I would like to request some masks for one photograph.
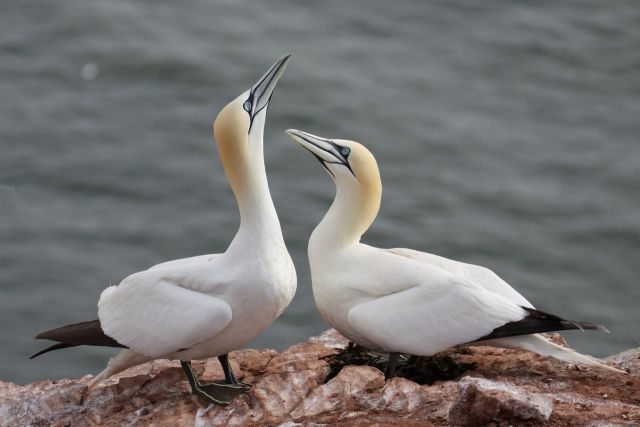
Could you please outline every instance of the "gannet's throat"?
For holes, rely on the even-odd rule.
[[[381,186],[370,186],[357,184],[349,187],[337,186],[335,199],[328,212],[313,233],[312,239],[316,239],[324,245],[339,246],[345,246],[358,243],[363,235],[371,225],[375,219],[379,210],[381,198]]]
[[[250,223],[259,222],[277,223],[277,216],[269,192],[264,161],[262,132],[264,124],[265,113],[261,114],[254,118],[255,126],[249,133],[250,118],[242,108],[245,96],[240,96],[225,107],[218,116],[214,124],[214,132],[224,169],[233,192],[237,200],[241,218],[241,225]]]

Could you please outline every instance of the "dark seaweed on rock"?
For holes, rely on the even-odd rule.
[[[471,351],[467,348],[458,348],[429,357],[415,356],[402,356],[396,370],[396,375],[408,379],[417,383],[430,385],[437,381],[451,380],[458,377],[465,372],[476,368],[475,363],[462,363],[457,360],[458,354],[467,354]],[[351,342],[343,352],[323,358],[329,363],[331,371],[324,382],[327,382],[336,376],[345,365],[366,365],[374,367],[384,372],[387,360],[386,356],[374,353],[363,347]]]

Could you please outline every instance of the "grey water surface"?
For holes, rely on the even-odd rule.
[[[95,318],[99,292],[130,274],[166,260],[224,251],[238,227],[238,210],[222,170],[210,127],[218,109],[246,89],[283,53],[294,54],[268,112],[265,148],[271,190],[298,273],[298,292],[290,308],[250,347],[282,349],[328,327],[314,307],[306,253],[306,240],[332,201],[334,185],[316,161],[282,133],[288,127],[365,143],[378,158],[384,184],[382,211],[363,241],[383,247],[409,247],[491,267],[539,308],[572,319],[604,323],[613,333],[566,333],[569,342],[580,351],[602,356],[640,345],[640,7],[636,1],[321,1],[166,1],[4,0],[0,18],[0,379],[22,383],[47,378],[76,377],[101,371],[113,349],[78,348],[55,352],[31,361],[27,358],[46,344],[32,340],[38,332],[68,323]]]

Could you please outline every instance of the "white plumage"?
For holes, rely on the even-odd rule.
[[[284,243],[279,222],[269,191],[264,164],[263,133],[268,102],[290,56],[285,56],[275,64],[257,83],[226,106],[219,114],[214,125],[216,139],[226,174],[239,205],[241,221],[239,230],[226,252],[165,262],[127,277],[118,286],[111,286],[102,292],[98,305],[98,317],[105,334],[128,348],[112,359],[106,369],[92,381],[92,385],[128,367],[156,358],[166,358],[187,361],[223,355],[248,343],[268,327],[286,308],[295,294],[296,284],[295,268]]]
[[[98,320],[68,325],[41,333],[35,338],[52,340],[58,343],[35,354],[32,358],[50,351],[79,345],[122,346],[127,347],[110,361],[105,369],[91,381],[90,387],[125,369],[153,359],[163,358],[180,360],[193,392],[214,403],[225,404],[250,387],[236,379],[229,364],[227,353],[243,346],[255,338],[277,318],[291,302],[296,290],[296,275],[293,263],[285,245],[277,215],[269,191],[264,163],[263,136],[267,108],[275,87],[289,60],[288,54],[278,61],[250,88],[224,107],[215,119],[214,132],[224,169],[237,201],[240,213],[240,227],[225,253],[204,255],[165,262],[129,276],[116,286],[110,286],[102,292],[98,304]],[[225,384],[207,384],[200,381],[191,366],[191,360],[219,357],[225,376]]]
[[[128,277],[117,287],[112,285],[102,293],[99,304],[99,317],[105,333],[130,349],[144,355],[155,358],[172,353],[179,349],[189,349],[217,335],[228,326],[232,319],[232,309],[222,292],[215,292],[214,286],[208,285],[206,291],[201,287],[207,283],[189,281],[190,268],[169,267],[137,274]],[[200,266],[201,271],[207,269]]]
[[[510,327],[508,335],[481,341],[481,344],[529,350],[567,361],[599,366],[606,369],[618,371],[591,358],[551,343],[539,334],[516,334],[524,322],[540,322],[541,330],[557,324],[557,329],[577,328],[579,324],[533,310],[531,303],[489,269],[409,249],[381,249],[360,243],[360,238],[374,221],[379,209],[382,188],[378,168],[374,157],[364,146],[352,141],[326,139],[296,130],[288,130],[287,134],[317,157],[333,178],[336,185],[336,197],[330,209],[311,235],[308,248],[314,296],[319,310],[330,324],[354,342],[377,351],[429,356],[457,345],[481,340],[500,328]],[[582,323],[585,328],[600,329],[597,325]]]

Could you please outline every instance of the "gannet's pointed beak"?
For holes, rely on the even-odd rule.
[[[333,177],[335,175],[327,165],[330,164],[337,164],[346,166],[351,172],[355,177],[355,175],[349,163],[348,157],[351,151],[349,147],[345,145],[341,145],[332,140],[313,135],[309,133],[294,129],[289,129],[284,132],[313,154]]]
[[[285,69],[291,55],[287,54],[274,63],[270,68],[252,87],[248,98],[243,105],[244,110],[250,115],[250,119],[252,123],[255,116],[267,107],[272,96],[278,81]]]

